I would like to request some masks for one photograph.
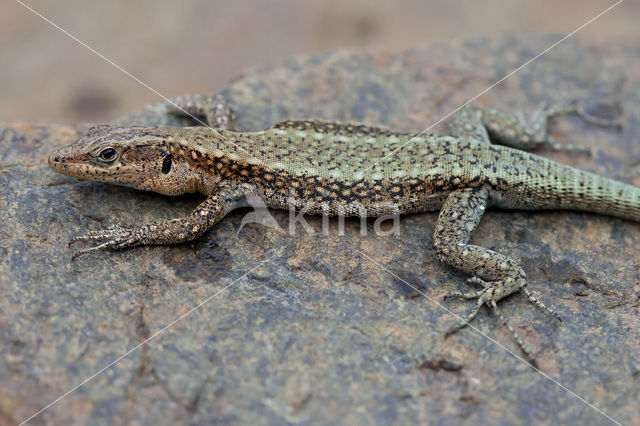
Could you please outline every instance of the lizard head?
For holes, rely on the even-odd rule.
[[[59,173],[78,178],[111,183],[161,193],[167,195],[177,195],[197,191],[201,185],[201,178],[189,165],[187,161],[172,154],[171,145],[175,137],[169,128],[145,127],[123,127],[97,126],[90,129],[74,144],[54,151],[49,158],[49,165]]]

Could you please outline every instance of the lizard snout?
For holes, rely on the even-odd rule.
[[[61,162],[61,155],[56,151],[51,154],[48,161],[50,166],[53,166],[53,164]]]
[[[64,162],[64,157],[60,150],[57,150],[50,154],[50,155],[48,159],[48,163],[50,167],[51,167],[55,170],[59,170],[61,166]]]
[[[67,147],[58,149],[51,153],[48,159],[48,163],[50,167],[59,172],[66,168],[66,164],[69,159],[69,147]]]

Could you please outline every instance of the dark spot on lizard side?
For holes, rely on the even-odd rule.
[[[165,174],[169,173],[170,169],[171,171],[172,162],[172,158],[171,154],[167,154],[169,155],[166,155],[163,161],[162,168],[162,173]]]

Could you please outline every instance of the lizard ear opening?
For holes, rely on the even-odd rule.
[[[165,174],[169,173],[170,169],[171,171],[172,161],[172,157],[169,153],[168,155],[166,155],[163,161],[162,168],[162,173]]]

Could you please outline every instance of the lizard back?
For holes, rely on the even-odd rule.
[[[237,132],[196,127],[193,131],[202,134],[202,138],[192,135],[180,144],[188,151],[198,152],[196,164],[227,179],[253,184],[263,193],[267,206],[286,209],[293,203],[296,208],[306,208],[309,213],[357,215],[361,214],[374,215],[438,210],[451,190],[488,185],[492,191],[492,204],[500,207],[530,209],[579,209],[640,220],[640,191],[636,187],[582,171],[524,151],[467,138],[401,133],[379,128],[355,124],[330,123],[319,121],[285,121],[263,131],[253,132]]]

